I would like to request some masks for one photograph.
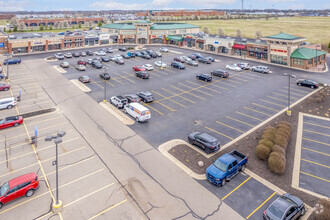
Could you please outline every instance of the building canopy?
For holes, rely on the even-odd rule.
[[[170,35],[166,37],[166,40],[177,41],[181,42],[185,39],[184,38],[180,36]]]
[[[315,58],[316,56],[320,56],[326,54],[326,52],[319,50],[311,49],[303,47],[301,47],[297,49],[291,54],[291,58],[302,59],[306,60],[309,59]]]

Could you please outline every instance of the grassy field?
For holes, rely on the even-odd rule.
[[[5,19],[0,19],[0,25],[6,25],[7,24],[7,20]]]
[[[189,21],[185,22],[201,26],[202,27],[206,26],[209,27],[211,34],[218,34],[218,28],[221,27],[225,30],[227,36],[234,36],[237,29],[241,29],[243,33],[244,37],[254,38],[256,31],[262,31],[263,36],[267,36],[279,33],[281,31],[290,34],[307,38],[307,41],[311,43],[322,43],[323,48],[327,48],[330,41],[330,17],[282,17],[284,18],[272,19],[274,18],[268,20],[264,19],[256,20],[199,20]]]

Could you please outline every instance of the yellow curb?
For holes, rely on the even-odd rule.
[[[285,107],[284,109],[274,115],[261,123],[240,136],[229,142],[220,148],[220,152],[221,151],[225,149],[238,141],[243,138],[247,136],[253,132],[266,124],[270,121],[274,119],[283,113],[287,111],[287,110]],[[319,87],[319,88],[310,93],[298,100],[296,102],[291,105],[291,108],[298,104],[310,96],[311,96],[315,93],[319,91],[319,90],[323,88],[324,87]]]
[[[205,180],[206,178],[206,176],[201,174],[198,174],[194,172],[190,169],[188,167],[173,156],[167,152],[172,148],[177,145],[184,144],[189,146],[190,144],[180,139],[174,139],[160,145],[158,148],[158,149],[161,153],[175,164],[190,176],[195,179],[201,180]]]
[[[293,173],[291,186],[294,188],[319,198],[329,198],[325,196],[303,188],[299,187],[300,166],[301,156],[302,132],[303,134],[303,117],[306,116],[316,118],[318,119],[330,121],[330,119],[319,116],[312,115],[300,112],[299,115],[298,126],[296,144],[295,152],[294,161]]]
[[[70,81],[84,92],[89,92],[92,90],[78,80],[76,79],[72,79],[74,80],[70,80]]]
[[[133,120],[121,111],[111,104],[103,101],[103,102],[98,103],[103,107],[109,112],[117,118],[123,123],[127,125],[132,125],[136,122]]]
[[[54,68],[59,72],[63,74],[63,73],[67,73],[68,72],[61,67],[57,65],[54,65],[53,68]]]

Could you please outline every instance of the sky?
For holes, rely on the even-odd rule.
[[[242,5],[241,0],[0,0],[0,11],[36,11],[63,10],[67,11],[74,10],[124,10],[171,9],[241,9]],[[330,9],[330,0],[244,0],[244,8],[247,9]]]

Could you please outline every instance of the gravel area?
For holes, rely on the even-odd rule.
[[[233,150],[237,150],[249,156],[249,162],[247,166],[248,169],[282,189],[288,192],[298,196],[306,203],[312,207],[317,203],[318,199],[315,197],[295,189],[291,187],[294,158],[297,130],[299,112],[326,117],[329,118],[330,112],[330,86],[324,88],[299,104],[292,108],[292,115],[288,116],[284,113],[257,130],[210,158],[206,158],[202,155],[198,154],[198,152],[185,145],[179,145],[172,148],[169,153],[185,164],[196,173],[201,174],[205,173],[205,169],[216,159],[220,156]],[[286,171],[281,175],[274,174],[268,169],[266,160],[265,162],[257,158],[255,153],[255,149],[260,139],[264,129],[269,125],[274,126],[281,121],[286,121],[290,123],[292,127],[291,132],[291,139],[287,148],[286,155]],[[317,98],[322,90],[326,93],[324,101],[319,103]],[[199,161],[203,161],[205,165],[201,169],[197,163]]]

